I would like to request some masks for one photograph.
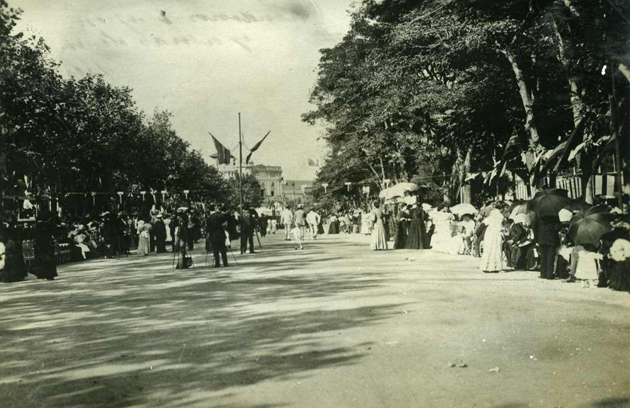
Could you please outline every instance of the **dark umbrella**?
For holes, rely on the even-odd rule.
[[[569,199],[567,190],[553,188],[549,188],[537,193],[533,199],[528,203],[527,210],[534,211],[537,217],[553,216],[557,217],[560,210],[570,204],[571,200]]]
[[[579,199],[574,199],[576,200],[572,200],[570,204],[563,208],[565,209],[572,212],[576,212],[583,211],[587,210],[593,206],[589,204],[584,201]]]
[[[572,224],[573,224],[580,220],[592,215],[599,214],[606,214],[610,215],[610,210],[608,206],[604,205],[598,205],[589,208],[578,213],[574,215],[570,222]]]
[[[601,237],[612,230],[610,223],[614,217],[608,213],[594,213],[581,218],[569,226],[568,237],[575,245],[580,245],[589,244],[597,247],[599,245]]]

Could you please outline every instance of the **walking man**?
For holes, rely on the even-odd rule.
[[[312,238],[314,241],[317,237],[318,233],[318,227],[321,220],[321,218],[319,214],[313,209],[311,209],[308,213],[306,217],[307,222],[309,226]]]
[[[306,226],[307,226],[306,218],[306,214],[303,208],[303,204],[299,204],[296,211],[295,212],[294,217],[294,221],[295,225],[299,228],[300,232],[300,240],[303,240],[305,235]]]
[[[281,222],[284,226],[285,230],[285,241],[289,241],[290,239],[289,235],[292,227],[294,218],[291,210],[291,206],[287,206],[283,211],[281,215]]]
[[[241,224],[241,254],[247,253],[248,242],[249,244],[249,253],[255,253],[254,248],[254,243],[253,236],[255,231],[256,225],[257,220],[253,218],[251,212],[244,209],[241,213],[240,226]]]
[[[210,243],[212,248],[215,263],[214,267],[220,267],[220,257],[222,260],[224,267],[228,267],[228,263],[226,243],[226,236],[223,224],[228,221],[224,215],[216,211],[216,207],[210,204],[209,208],[210,214],[206,221],[206,229],[207,239]]]

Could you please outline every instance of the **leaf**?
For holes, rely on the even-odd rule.
[[[578,153],[584,148],[587,142],[582,142],[572,150],[568,158],[569,161],[573,161]]]

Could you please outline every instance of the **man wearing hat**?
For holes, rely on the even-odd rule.
[[[285,241],[289,241],[290,240],[289,235],[293,224],[294,218],[293,212],[291,210],[291,206],[288,206],[282,211],[281,216],[281,222],[284,226],[285,230]]]
[[[166,227],[163,219],[163,215],[160,213],[156,213],[154,223],[154,228],[153,228],[155,236],[156,245],[157,253],[162,253],[167,252],[165,243],[166,241]]]
[[[306,222],[306,214],[303,208],[303,204],[298,204],[297,209],[294,214],[294,221],[295,225],[299,228],[300,232],[300,240],[303,240],[305,235],[305,231],[307,223]]]
[[[226,241],[227,237],[225,233],[224,226],[228,221],[226,216],[216,211],[216,207],[210,204],[209,208],[210,214],[206,221],[206,229],[207,239],[209,242],[212,249],[215,262],[215,267],[220,267],[220,260],[222,259],[224,267],[228,267],[228,263]]]
[[[254,217],[251,210],[243,210],[240,217],[241,237],[241,254],[247,253],[248,243],[249,245],[249,253],[255,253],[254,248],[254,242],[253,238],[257,222],[257,217],[258,216]]]

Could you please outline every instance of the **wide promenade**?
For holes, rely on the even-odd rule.
[[[297,252],[280,234],[264,239],[263,248],[258,255],[236,255],[239,265],[217,270],[206,265],[202,243],[195,251],[195,268],[183,271],[172,269],[172,254],[85,262],[59,267],[60,280],[48,282],[33,280],[0,286],[0,407],[228,407],[259,408],[286,407],[502,407],[630,407],[630,294],[537,279],[535,271],[485,275],[477,270],[478,259],[421,251],[370,252],[366,237],[324,236]]]

